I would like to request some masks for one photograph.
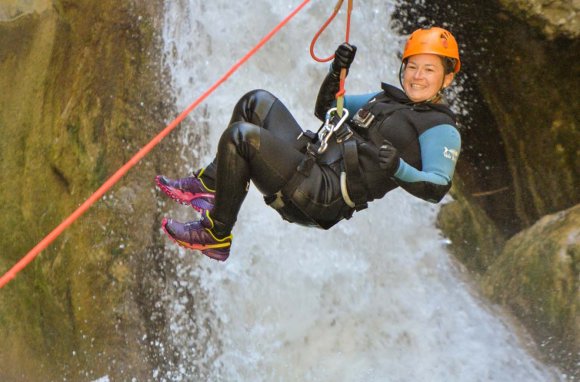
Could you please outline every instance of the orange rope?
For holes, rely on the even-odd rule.
[[[345,85],[347,70],[343,68],[341,69],[339,86],[339,90],[336,95],[337,103],[337,113],[339,117],[342,117],[344,104]],[[353,0],[348,0],[347,13],[346,33],[345,40],[348,44],[350,35],[351,14],[353,6]]]
[[[346,32],[345,41],[348,42],[350,37],[350,33],[351,15],[353,7],[353,0],[348,0],[347,13],[347,17]]]
[[[330,61],[334,58],[334,54],[326,58],[320,58],[315,54],[314,49],[317,41],[320,36],[337,15],[342,5],[344,0],[338,0],[337,4],[336,4],[333,12],[323,25],[315,35],[312,40],[310,46],[310,52],[311,56],[315,61],[320,62],[326,62]],[[347,42],[348,40],[348,31],[347,33]]]
[[[243,57],[238,61],[220,78],[145,146],[140,150],[124,165],[118,170],[78,208],[33,248],[17,263],[0,278],[0,288],[2,288],[32,261],[66,229],[76,220],[82,215],[97,201],[132,168],[142,159],[173,130],[194,109],[212,93],[236,71],[301,10],[311,0],[305,0],[275,27],[254,47]]]
[[[334,54],[326,58],[321,58],[315,55],[314,49],[318,38],[333,20],[338,13],[342,5],[344,0],[338,0],[333,12],[313,38],[310,45],[310,54],[313,59],[318,62],[327,62],[334,59]],[[337,115],[342,116],[343,112],[345,88],[346,73],[346,69],[341,69],[340,75],[339,90],[336,95],[337,105]],[[351,14],[353,7],[353,0],[348,0],[345,42],[349,43],[350,35]]]

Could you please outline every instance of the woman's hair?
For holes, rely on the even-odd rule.
[[[440,56],[442,60],[444,69],[444,74],[446,74],[453,73],[457,61],[453,58],[448,57]]]

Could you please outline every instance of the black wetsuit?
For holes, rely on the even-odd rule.
[[[426,200],[439,201],[450,187],[450,179],[439,184],[419,179],[408,184],[404,180],[390,179],[378,166],[377,153],[380,137],[388,138],[401,153],[402,162],[411,170],[420,171],[422,164],[418,137],[432,125],[453,124],[452,113],[439,105],[435,107],[425,104],[415,110],[417,105],[409,101],[402,92],[392,87],[384,86],[384,90],[361,109],[368,109],[375,105],[374,110],[384,114],[384,108],[377,106],[377,97],[386,105],[389,115],[377,115],[374,124],[376,131],[373,138],[350,120],[348,124],[355,131],[356,145],[360,154],[359,176],[347,174],[348,192],[365,200],[359,200],[356,207],[347,205],[341,191],[341,172],[345,172],[344,147],[334,141],[325,153],[316,157],[308,154],[306,143],[310,140],[303,136],[299,139],[303,131],[286,107],[273,95],[263,90],[255,90],[244,95],[235,106],[230,123],[220,138],[216,159],[203,171],[204,182],[216,189],[215,206],[211,216],[216,223],[214,231],[218,235],[228,235],[234,225],[251,180],[261,193],[265,195],[266,202],[278,210],[284,219],[301,224],[328,229],[342,219],[351,217],[355,210],[366,207],[366,202],[380,197],[393,188],[401,186],[413,194]],[[337,83],[330,73],[321,87],[315,113],[319,118],[332,104]],[[394,120],[398,126],[390,126],[388,120]],[[434,119],[418,127],[420,121]]]

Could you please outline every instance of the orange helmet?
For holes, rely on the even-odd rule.
[[[413,55],[420,54],[429,53],[451,58],[456,60],[453,72],[456,73],[459,71],[461,65],[459,56],[458,45],[455,39],[451,33],[443,28],[436,27],[432,27],[427,29],[419,29],[413,32],[407,41],[403,54],[403,60]]]

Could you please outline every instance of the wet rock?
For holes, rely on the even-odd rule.
[[[485,292],[495,300],[510,307],[513,312],[524,323],[553,362],[564,364],[566,370],[572,371],[570,376],[578,377],[578,354],[580,354],[580,327],[577,321],[580,313],[580,204],[567,210],[544,217],[531,227],[510,239],[499,257],[485,274],[483,281]]]
[[[48,10],[52,6],[52,2],[49,0],[31,0],[27,1],[15,0],[4,0],[0,5],[0,22],[5,21],[13,20],[19,17],[35,13],[38,14],[42,13]]]
[[[505,238],[493,222],[475,200],[478,197],[465,192],[461,179],[457,179],[451,192],[454,200],[447,204],[443,205],[438,217],[438,227],[442,229],[453,244],[449,248],[459,260],[470,270],[479,275],[483,274],[494,262],[498,256],[505,242]]]
[[[578,155],[580,136],[578,125],[580,110],[580,77],[577,64],[580,60],[580,40],[577,34],[577,20],[568,22],[571,32],[555,29],[563,26],[553,26],[553,31],[542,33],[531,17],[523,17],[519,8],[525,5],[529,11],[563,8],[577,12],[578,1],[518,1],[507,7],[498,1],[427,0],[419,3],[414,1],[401,3],[396,15],[403,33],[409,33],[419,26],[442,25],[450,29],[459,40],[462,65],[456,84],[460,90],[454,105],[462,112],[459,116],[459,126],[462,137],[462,152],[456,169],[454,195],[457,201],[444,207],[439,218],[439,224],[452,241],[454,254],[479,276],[490,267],[497,269],[498,254],[503,251],[503,238],[508,239],[531,227],[546,216],[570,209],[580,203],[580,159]],[[562,322],[546,324],[541,335],[536,336],[543,353],[570,375],[580,375],[579,366],[570,361],[570,342],[555,340],[546,345],[547,338],[563,338],[561,333],[577,333],[578,323],[566,318],[568,313],[551,317]],[[542,313],[547,307],[544,300],[531,298],[524,322],[531,331],[535,331],[534,322],[547,322]],[[549,261],[543,264],[546,278],[559,272],[559,262]],[[543,258],[557,258],[560,248],[556,245],[543,247]],[[515,277],[506,289],[524,288],[525,279]],[[526,273],[525,264],[515,262],[511,268],[512,274]],[[580,261],[577,256],[571,258],[573,268],[578,270]],[[554,225],[554,229],[566,232],[567,227]],[[556,293],[551,283],[546,293]],[[548,12],[543,18],[557,14]],[[501,288],[499,281],[494,287]]]
[[[563,37],[576,38],[580,36],[580,2],[575,0],[499,0],[509,11],[525,20],[540,29],[549,39],[553,39],[557,37]]]
[[[0,176],[2,183],[0,190],[0,268],[4,273],[70,214],[162,127],[173,111],[166,104],[172,101],[163,85],[159,35],[163,1],[140,2],[108,0],[23,1],[3,1],[0,7]],[[163,279],[164,252],[158,229],[159,213],[152,180],[158,172],[177,172],[171,167],[172,139],[168,139],[123,179],[0,292],[0,381],[92,380],[108,374],[112,380],[147,380],[156,366],[155,334],[163,323],[163,314],[153,315],[157,292],[150,281]]]

